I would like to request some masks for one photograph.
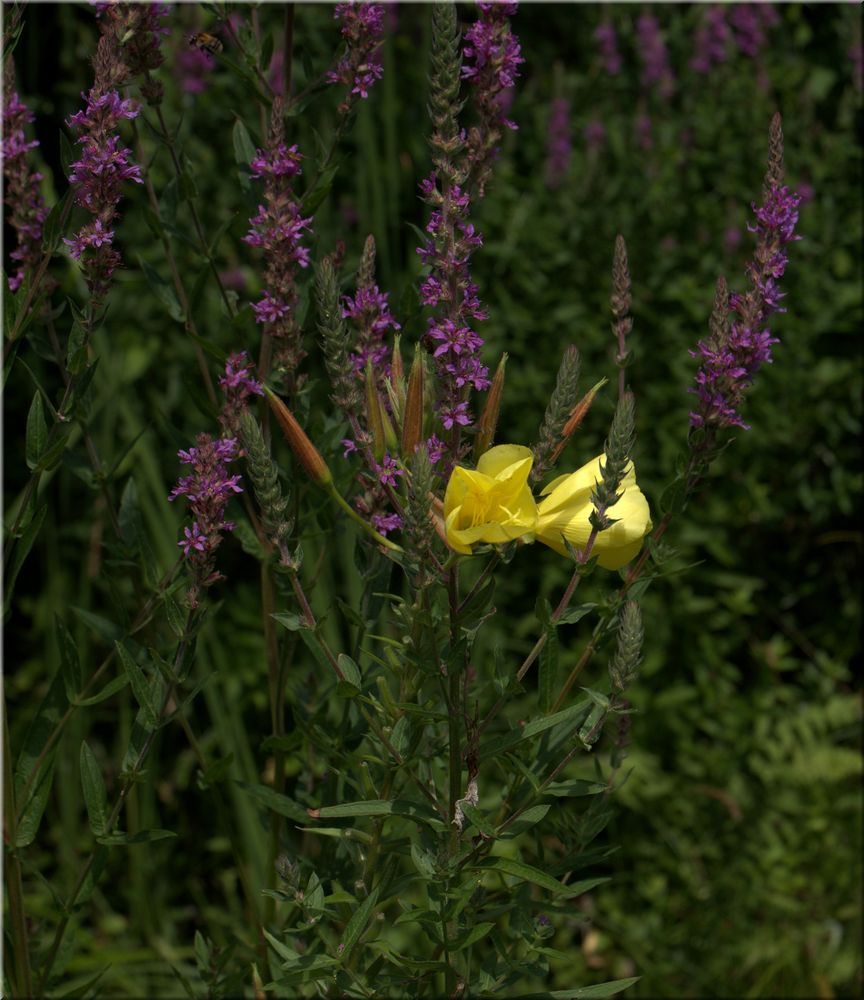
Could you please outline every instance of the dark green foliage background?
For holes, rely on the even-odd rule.
[[[475,215],[485,239],[473,271],[491,315],[483,328],[489,363],[510,354],[499,441],[532,442],[566,344],[582,351],[584,388],[614,374],[608,304],[614,235],[626,237],[634,286],[631,382],[638,404],[637,469],[653,510],[685,442],[694,345],[705,334],[716,275],[743,290],[750,202],[759,198],[771,114],[783,113],[788,184],[810,186],[784,284],[788,313],[774,317],[775,363],[761,372],[745,409],[749,424],[714,466],[710,482],[666,535],[675,552],[643,600],[647,640],[642,675],[628,696],[637,711],[617,809],[598,823],[597,844],[619,847],[599,873],[614,875],[560,926],[554,945],[572,952],[572,969],[558,971],[558,988],[638,974],[631,996],[852,996],[861,993],[860,629],[861,625],[861,93],[853,86],[849,45],[861,36],[861,11],[846,4],[784,5],[758,59],[736,56],[704,79],[687,68],[701,6],[656,6],[677,78],[676,94],[664,104],[640,85],[635,30],[640,5],[524,5],[514,21],[526,61],[512,111],[520,131],[507,135],[488,196]],[[177,991],[166,964],[190,962],[194,929],[227,943],[242,920],[236,866],[195,782],[195,764],[180,735],[169,730],[149,763],[150,781],[134,800],[138,824],[176,830],[178,839],[118,854],[75,938],[68,974],[83,977],[109,962],[117,996]],[[109,319],[94,345],[101,359],[90,418],[100,454],[109,466],[144,431],[116,472],[117,494],[133,471],[153,558],[163,571],[174,561],[181,514],[164,500],[179,470],[175,455],[213,421],[200,395],[191,344],[143,272],[142,259],[168,281],[160,245],[147,226],[144,194],[132,189],[118,230],[126,263],[111,294]],[[345,240],[349,275],[369,231],[379,243],[379,277],[410,344],[421,333],[414,226],[425,223],[416,184],[428,170],[425,111],[428,8],[404,4],[385,50],[385,72],[340,150],[338,174],[316,215],[314,258]],[[102,659],[105,642],[71,610],[76,607],[122,623],[136,584],[122,563],[100,556],[102,515],[79,440],[44,489],[51,513],[18,583],[6,629],[6,686],[15,748],[56,668],[55,614],[75,633],[84,663]],[[232,132],[238,117],[260,145],[261,119],[238,78],[218,66],[205,94],[182,94],[172,71],[188,32],[211,23],[206,10],[175,6],[164,69],[166,119],[174,124],[211,238],[226,224],[215,251],[221,271],[243,268],[240,315],[233,323],[206,279],[194,306],[198,328],[221,352],[258,346],[248,304],[260,289],[259,258],[241,242],[257,195],[238,180]],[[199,657],[219,675],[205,690],[197,721],[208,753],[235,755],[240,776],[255,782],[267,766],[255,731],[267,718],[255,566],[232,540],[223,550],[227,581],[212,594],[221,604],[202,637]],[[30,9],[16,56],[21,94],[36,114],[48,203],[65,190],[57,132],[89,85],[96,26],[85,7],[45,5]],[[135,706],[128,693],[75,717],[64,740],[55,787],[25,875],[34,928],[53,921],[55,904],[38,875],[68,887],[89,844],[77,772],[77,747],[86,736],[111,783]],[[502,574],[488,645],[526,652],[535,636],[534,595],[561,593],[568,567],[534,549]],[[26,481],[23,427],[35,386],[19,364],[6,385],[4,449],[7,507]],[[325,66],[336,41],[329,7],[297,5],[295,85]],[[573,159],[566,181],[553,192],[543,179],[549,102],[557,95],[572,101]],[[307,183],[334,126],[337,94],[328,91],[291,123],[290,137],[307,155]],[[573,469],[600,451],[615,397],[607,388],[560,461]],[[191,227],[164,151],[142,125],[163,212],[187,235]],[[351,598],[350,547],[343,537],[315,585],[316,604]],[[605,15],[618,29],[625,70],[613,79],[602,73],[591,32]],[[235,805],[254,867],[264,863],[263,834],[239,792]],[[58,378],[36,334],[20,357],[55,391]],[[82,296],[74,266],[59,257],[51,267],[65,294]],[[319,443],[337,442],[342,429],[316,409],[309,424]],[[191,287],[205,267],[192,247],[174,241]],[[314,564],[334,519],[321,511],[319,536],[307,538],[306,564]],[[653,119],[653,149],[638,148],[632,126],[642,112]],[[589,153],[581,133],[593,119],[606,125],[606,145]],[[259,9],[262,31],[281,31],[281,7]],[[561,633],[574,661],[584,639],[574,625]],[[324,378],[310,338],[309,377]],[[56,61],[45,56],[46,33],[59,45]],[[744,234],[737,247],[723,241],[729,227]]]

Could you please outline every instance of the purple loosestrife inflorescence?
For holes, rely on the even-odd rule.
[[[726,12],[724,7],[717,4],[712,4],[704,9],[701,23],[697,29],[693,45],[694,54],[690,61],[690,66],[696,73],[707,74],[717,65],[721,64],[727,60],[727,47],[731,36],[726,20]]]
[[[196,438],[196,446],[178,453],[181,462],[192,467],[192,473],[179,479],[168,499],[172,501],[181,496],[186,496],[193,518],[192,526],[184,528],[184,537],[179,543],[194,579],[187,594],[190,607],[197,607],[200,588],[210,586],[223,577],[215,568],[215,556],[222,539],[222,532],[234,530],[234,523],[224,520],[225,508],[233,495],[243,492],[239,475],[228,475],[227,464],[238,457],[237,440],[232,438],[215,439],[203,432]]]
[[[602,121],[596,120],[592,120],[587,123],[584,129],[584,136],[587,148],[590,153],[596,153],[603,147],[606,137],[606,128]]]
[[[349,1],[336,4],[333,17],[341,22],[341,33],[346,43],[346,49],[334,68],[327,73],[328,82],[345,84],[351,88],[349,95],[340,106],[340,111],[345,114],[356,100],[367,98],[369,89],[383,76],[380,47],[384,32],[383,20],[385,7],[381,4]]]
[[[40,193],[41,174],[31,168],[28,152],[39,145],[37,140],[26,141],[25,126],[35,118],[14,90],[14,72],[9,58],[4,71],[4,90],[2,154],[4,181],[4,203],[9,207],[8,222],[17,235],[17,245],[9,257],[19,265],[17,271],[8,278],[9,290],[14,291],[20,287],[27,272],[32,270],[41,256],[42,227],[48,212]]]
[[[262,384],[252,376],[253,365],[245,351],[230,354],[226,360],[225,371],[218,381],[226,398],[220,417],[220,422],[227,436],[236,437],[240,434],[240,429],[243,416],[248,410],[248,401],[251,395],[264,396]]]
[[[570,116],[570,103],[567,98],[559,97],[551,101],[547,134],[545,174],[547,185],[554,190],[562,184],[568,172],[572,154],[572,140]]]
[[[598,43],[603,61],[604,70],[608,75],[613,76],[621,72],[622,60],[618,50],[616,29],[610,20],[603,20],[594,31],[594,37]]]
[[[637,21],[637,39],[643,66],[641,80],[644,87],[656,87],[660,98],[668,99],[674,91],[674,77],[669,61],[665,43],[660,33],[658,22],[654,16],[646,13],[641,15]]]
[[[729,19],[731,24],[735,43],[742,53],[751,58],[757,56],[766,41],[766,30],[779,24],[779,18],[771,3],[760,3],[758,4],[735,4],[730,7]]]
[[[300,341],[300,333],[295,314],[297,300],[296,271],[309,265],[309,249],[301,244],[304,231],[309,228],[311,218],[302,218],[300,204],[293,191],[293,179],[301,173],[301,156],[296,145],[289,147],[285,145],[282,102],[278,97],[273,104],[270,133],[266,149],[258,149],[250,165],[253,178],[264,181],[264,204],[259,204],[257,214],[250,219],[251,229],[243,239],[248,245],[264,250],[266,287],[261,298],[253,307],[256,319],[276,341],[274,360],[276,367],[284,373],[291,375],[305,356]]]
[[[370,275],[368,279],[359,283],[353,298],[347,295],[342,297],[342,318],[351,320],[357,331],[354,341],[355,347],[350,356],[353,366],[359,377],[364,377],[367,365],[370,361],[378,383],[389,375],[389,367],[386,363],[390,348],[385,339],[388,330],[398,331],[402,328],[389,310],[388,293],[382,293]]]
[[[761,206],[752,205],[757,222],[747,227],[756,237],[755,256],[746,269],[751,286],[744,295],[730,295],[728,302],[733,317],[712,322],[711,335],[690,353],[701,360],[693,393],[698,397],[698,405],[690,415],[691,426],[735,426],[748,429],[738,411],[744,392],[752,383],[754,375],[762,365],[771,362],[771,345],[778,342],[767,327],[768,318],[775,312],[784,312],[779,303],[784,296],[779,290],[778,282],[785,272],[787,257],[784,246],[801,238],[793,233],[798,220],[799,195],[780,183],[782,172],[777,172],[766,186]],[[771,137],[779,136],[779,121],[775,119]],[[782,140],[774,146],[782,158]]]
[[[518,126],[506,116],[516,79],[519,75],[519,65],[524,62],[518,38],[511,31],[508,19],[517,12],[517,2],[489,2],[478,0],[479,18],[466,32],[461,76],[469,82],[473,99],[480,121],[467,132],[466,153],[479,197],[483,197],[492,162],[497,153],[496,144],[500,139],[502,127],[517,131]]]
[[[81,262],[94,309],[101,304],[110,286],[112,273],[121,262],[121,255],[113,246],[115,221],[124,181],[142,182],[140,168],[131,161],[131,151],[122,144],[117,129],[122,120],[136,118],[139,112],[132,101],[122,99],[115,88],[126,73],[126,67],[118,62],[108,37],[104,34],[99,41],[95,58],[96,80],[86,98],[86,108],[69,117],[68,124],[79,132],[77,142],[81,148],[79,159],[71,164],[70,183],[74,185],[76,202],[93,216],[71,240],[64,239],[73,257]]]

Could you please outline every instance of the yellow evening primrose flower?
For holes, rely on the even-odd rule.
[[[548,484],[541,493],[542,498],[537,509],[538,517],[535,533],[537,539],[563,555],[568,555],[561,536],[577,549],[583,549],[592,530],[588,519],[592,510],[591,494],[596,483],[601,480],[600,464],[605,461],[605,455],[600,455],[573,473],[560,476]],[[598,556],[599,565],[610,570],[618,569],[634,558],[641,549],[645,535],[651,530],[652,526],[648,504],[636,482],[634,465],[631,461],[619,489],[623,494],[616,504],[607,510],[608,517],[617,521],[596,536],[590,556]]]
[[[456,465],[451,475],[444,498],[444,514],[446,539],[451,548],[462,554],[471,554],[473,544],[480,542],[502,544],[533,532],[537,519],[537,507],[527,482],[533,460],[531,449],[516,445],[499,445],[488,450],[479,459],[476,471]]]

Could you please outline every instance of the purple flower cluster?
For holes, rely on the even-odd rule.
[[[388,293],[381,292],[377,284],[370,280],[368,284],[359,285],[353,298],[349,296],[343,296],[342,318],[350,319],[357,328],[355,350],[350,354],[357,374],[363,377],[369,361],[379,380],[389,376],[389,368],[386,363],[389,349],[384,339],[388,330],[398,331],[402,328],[389,310]]]
[[[560,187],[568,172],[572,154],[572,141],[570,117],[570,103],[567,98],[559,97],[551,101],[547,133],[545,175],[547,184],[552,190]]]
[[[100,25],[102,51],[96,53],[97,80],[102,79],[104,90],[117,88],[131,78],[142,74],[141,93],[149,104],[160,104],[164,89],[161,83],[150,75],[151,71],[159,67],[164,60],[161,50],[161,39],[170,32],[161,22],[169,13],[168,5],[161,3],[130,3],[113,0],[113,2],[97,2],[95,6]]]
[[[606,128],[602,121],[598,120],[592,120],[587,123],[584,129],[584,136],[587,148],[590,153],[597,153],[603,147],[606,137]]]
[[[756,57],[766,42],[766,30],[779,24],[779,18],[771,3],[759,3],[757,4],[735,4],[730,6],[729,18],[735,43],[742,53],[751,58]]]
[[[700,74],[709,74],[714,67],[726,61],[728,56],[727,48],[730,40],[730,31],[726,19],[726,12],[723,6],[712,4],[704,9],[702,20],[696,32],[693,44],[694,54],[690,62],[691,69]]]
[[[218,381],[227,399],[219,418],[226,435],[235,437],[239,436],[241,418],[248,408],[249,397],[253,395],[264,396],[263,385],[252,375],[253,365],[245,351],[231,353],[226,360],[225,371]]]
[[[232,438],[215,439],[203,432],[196,438],[196,446],[178,453],[181,462],[192,467],[192,474],[180,478],[168,498],[170,502],[181,496],[186,496],[193,518],[192,526],[184,528],[184,538],[178,543],[193,575],[193,583],[187,595],[191,607],[197,607],[199,588],[210,586],[223,577],[215,568],[215,555],[222,538],[222,532],[234,530],[234,523],[224,520],[225,507],[234,495],[243,492],[239,475],[228,475],[227,464],[238,457],[237,440]]]
[[[462,77],[470,81],[477,88],[479,109],[488,108],[490,119],[498,118],[499,123],[513,130],[517,129],[515,123],[501,116],[501,94],[515,87],[515,81],[519,74],[519,65],[524,62],[518,38],[511,32],[508,19],[516,13],[519,4],[515,2],[489,2],[478,0],[480,18],[466,31],[463,52]]]
[[[646,13],[641,15],[637,21],[637,38],[643,66],[641,81],[644,87],[656,87],[659,95],[664,100],[669,98],[674,91],[674,76],[671,68],[665,43],[660,33],[658,22],[654,16]]]
[[[35,118],[14,90],[10,60],[8,74],[5,80],[6,97],[3,108],[2,158],[5,187],[4,202],[9,207],[8,222],[16,233],[17,245],[10,255],[18,265],[18,270],[8,278],[9,290],[14,291],[20,287],[27,272],[34,268],[41,254],[42,227],[47,213],[40,191],[41,173],[31,169],[28,152],[39,145],[37,140],[27,141],[24,127]]]
[[[618,50],[617,35],[615,28],[611,21],[605,20],[597,26],[594,32],[594,37],[597,41],[603,61],[605,72],[611,76],[617,75],[622,69],[622,59]]]
[[[859,37],[850,47],[848,51],[848,55],[852,63],[852,75],[854,86],[860,93],[864,88],[864,45]]]
[[[785,186],[775,186],[768,189],[763,206],[752,205],[757,222],[747,228],[756,235],[755,258],[746,267],[751,286],[746,294],[730,296],[729,305],[734,315],[724,332],[699,343],[698,350],[689,353],[701,360],[693,391],[699,400],[697,408],[690,415],[691,426],[737,426],[748,430],[738,411],[743,395],[761,365],[771,362],[771,345],[778,342],[767,327],[767,322],[772,313],[784,311],[779,304],[783,297],[777,283],[784,273],[788,260],[784,245],[801,238],[793,233],[798,220],[800,196]]]
[[[196,95],[202,93],[208,89],[210,85],[209,77],[215,67],[215,61],[209,54],[196,48],[185,48],[176,53],[173,63],[173,69],[174,75],[184,93]]]
[[[455,425],[468,426],[472,423],[467,401],[469,389],[486,390],[490,384],[488,368],[481,363],[478,356],[483,340],[469,324],[488,318],[480,302],[477,285],[471,280],[469,266],[471,254],[482,242],[482,237],[468,220],[469,196],[457,185],[446,184],[439,188],[438,176],[434,173],[420,184],[424,198],[433,208],[426,229],[431,237],[416,251],[431,270],[421,283],[420,296],[423,304],[438,309],[438,314],[429,318],[426,338],[435,359],[440,393],[438,412],[445,428],[451,430]]]
[[[311,218],[302,218],[300,205],[293,192],[293,179],[301,173],[300,156],[296,145],[287,148],[284,140],[281,100],[277,99],[274,104],[270,137],[266,149],[258,149],[250,165],[253,178],[264,181],[264,204],[259,204],[257,214],[250,219],[251,229],[243,239],[248,245],[264,250],[266,287],[260,300],[253,305],[256,321],[265,325],[278,344],[274,359],[277,366],[286,372],[294,372],[305,354],[300,344],[300,331],[296,324],[295,311],[297,302],[296,273],[298,268],[307,268],[310,258],[309,249],[301,245],[301,239],[311,223]]]
[[[64,239],[73,258],[81,261],[89,290],[95,303],[100,304],[108,290],[113,272],[121,261],[120,253],[113,247],[114,231],[112,227],[121,198],[123,182],[129,180],[142,184],[140,168],[131,161],[131,151],[122,144],[116,130],[122,120],[135,118],[139,112],[131,101],[122,99],[116,90],[100,91],[98,81],[88,94],[86,108],[69,117],[68,125],[79,131],[77,142],[81,147],[80,159],[71,164],[70,183],[76,186],[75,200],[93,216],[71,240]]]
[[[367,98],[369,89],[384,75],[381,61],[380,46],[384,31],[383,23],[384,5],[375,3],[349,1],[336,4],[333,17],[341,22],[341,33],[346,43],[346,49],[334,68],[327,73],[328,82],[345,84],[351,87],[350,95],[359,95],[360,100]],[[343,114],[350,108],[352,101],[350,97],[339,106]]]
[[[517,130],[518,126],[506,116],[512,100],[515,81],[519,74],[519,65],[524,62],[519,41],[510,29],[508,18],[515,14],[518,6],[517,2],[489,2],[478,0],[479,18],[466,32],[461,73],[463,78],[469,81],[475,106],[480,120],[479,127],[472,127],[466,137],[467,160],[476,175],[478,196],[482,197],[491,162],[497,153],[495,143],[499,140],[502,128]]]

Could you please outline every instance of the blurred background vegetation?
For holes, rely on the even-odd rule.
[[[580,347],[585,388],[614,372],[609,303],[613,238],[626,236],[633,282],[632,385],[638,398],[638,477],[654,508],[686,439],[692,348],[704,333],[717,274],[741,291],[752,242],[746,229],[751,201],[759,199],[771,114],[783,113],[788,184],[806,194],[784,284],[788,313],[775,317],[776,357],[749,394],[743,430],[713,468],[710,483],[670,529],[667,571],[644,596],[646,644],[623,782],[606,811],[583,821],[582,842],[618,848],[597,870],[614,878],[591,893],[554,941],[574,956],[560,987],[638,974],[632,997],[826,997],[861,995],[861,385],[862,273],[860,9],[847,4],[777,5],[755,55],[729,44],[728,59],[705,75],[689,66],[705,6],[556,5],[524,4],[513,22],[526,60],[510,114],[520,129],[507,135],[486,199],[474,213],[485,240],[473,270],[491,317],[484,325],[488,363],[510,354],[499,440],[532,441],[566,344]],[[182,831],[180,840],[130,850],[94,898],[95,915],[69,936],[73,977],[112,961],[111,988],[120,995],[176,993],[165,961],[191,961],[195,928],[226,946],[242,917],[237,870],[223,835],[207,828],[193,760],[180,737],[168,731],[150,763],[155,780],[136,799],[140,823]],[[197,388],[193,351],[173,305],[160,245],[148,226],[145,194],[134,189],[120,207],[124,258],[96,346],[102,360],[93,393],[99,453],[120,458],[117,483],[134,473],[149,544],[162,568],[174,562],[180,515],[164,501],[179,470],[175,452],[212,421]],[[141,138],[163,214],[178,230],[175,248],[195,297],[197,327],[223,352],[257,345],[249,304],[261,287],[255,254],[241,242],[257,197],[235,165],[234,126],[241,119],[259,145],[262,119],[237,75],[190,59],[186,37],[215,23],[205,5],[175,5],[160,78],[166,85],[164,112],[176,135],[222,273],[243,308],[231,321],[189,238],[190,220],[166,154],[141,116]],[[421,332],[415,226],[425,224],[416,184],[428,170],[425,109],[429,8],[403,3],[390,9],[384,74],[340,147],[333,185],[315,216],[315,258],[345,241],[347,276],[355,268],[367,232],[379,242],[379,280],[410,344]],[[98,662],[133,586],[122,560],[102,559],[99,500],[78,444],[49,483],[53,512],[22,574],[6,633],[6,684],[15,746],[59,661],[53,618],[61,615],[86,656]],[[258,781],[267,761],[249,734],[266,709],[254,567],[233,543],[224,547],[219,630],[204,631],[199,654],[219,675],[204,691],[204,749],[234,756],[240,775]],[[48,205],[65,191],[59,134],[90,84],[96,26],[86,5],[31,5],[16,57],[20,93],[33,109]],[[25,873],[34,929],[57,907],[40,874],[68,887],[88,841],[77,774],[77,748],[84,735],[101,750],[109,774],[125,743],[135,708],[127,693],[72,720],[38,843]],[[527,651],[534,633],[534,594],[561,592],[567,570],[561,560],[523,559],[511,563],[488,646]],[[327,65],[338,34],[328,5],[296,5],[294,77],[298,89]],[[20,365],[6,387],[4,449],[7,505],[26,481],[23,426],[34,387]],[[289,123],[311,180],[336,122],[334,88]],[[676,80],[666,98],[642,82],[637,21],[649,8],[659,22]],[[599,451],[615,400],[602,394],[559,465],[573,469]],[[572,146],[567,167],[549,182],[548,133],[554,99],[567,99]],[[238,7],[236,11],[280,45],[283,6]],[[235,804],[254,870],[265,857],[255,815],[239,794]],[[593,31],[605,19],[616,27],[622,68],[608,76]],[[50,384],[57,379],[36,336],[23,358]],[[64,293],[81,297],[76,268],[60,259],[52,267]],[[336,441],[340,429],[323,413],[311,415],[319,441]],[[316,601],[338,592],[335,563],[317,579]],[[314,349],[305,365],[311,380],[323,377]],[[200,858],[176,849],[199,838]],[[572,657],[581,649],[578,626],[572,626]]]

